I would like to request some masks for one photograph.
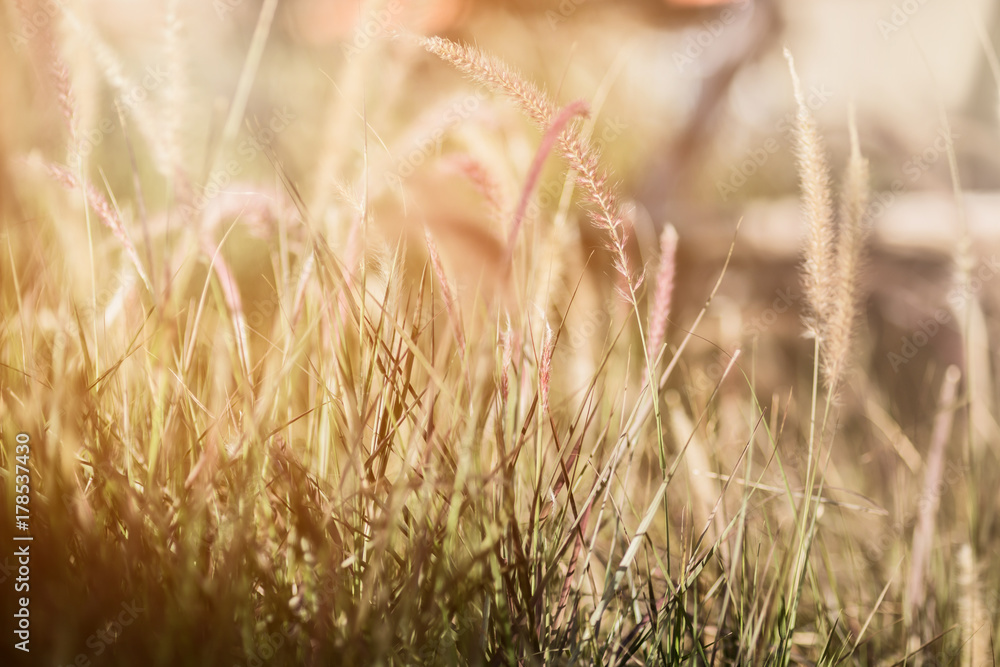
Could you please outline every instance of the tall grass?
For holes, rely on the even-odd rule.
[[[847,437],[837,395],[860,391],[848,372],[867,219],[868,170],[854,125],[839,217],[835,213],[827,157],[792,70],[799,107],[797,134],[808,240],[803,271],[813,345],[807,373],[784,396],[757,396],[758,340],[720,351],[722,371],[702,390],[687,372],[707,362],[690,351],[727,276],[728,259],[695,314],[674,307],[678,291],[696,291],[678,270],[679,232],[665,225],[656,258],[641,257],[632,248],[626,202],[577,119],[586,104],[561,105],[506,64],[471,47],[434,37],[421,45],[497,95],[491,105],[511,98],[535,126],[536,162],[518,166],[522,190],[515,207],[503,201],[493,173],[469,156],[459,156],[508,240],[503,285],[488,285],[462,301],[439,238],[427,230],[417,248],[379,236],[371,200],[326,194],[338,162],[321,155],[313,192],[301,192],[297,177],[272,151],[269,163],[282,188],[234,192],[193,218],[183,215],[200,184],[179,118],[187,96],[183,62],[184,3],[169,1],[165,37],[173,79],[166,93],[169,118],[134,108],[153,175],[135,175],[142,189],[170,191],[149,214],[152,236],[136,234],[142,211],[122,187],[99,178],[99,164],[58,165],[59,155],[31,162],[17,178],[18,198],[39,222],[27,226],[5,211],[0,350],[4,537],[13,534],[14,432],[32,435],[32,660],[56,664],[198,665],[555,664],[871,664],[908,659],[906,651],[980,657],[992,653],[991,626],[968,540],[961,541],[959,601],[929,591],[951,575],[931,550],[939,504],[923,505],[912,543],[904,530],[872,557],[864,533],[884,527],[886,510],[836,481]],[[525,214],[550,150],[580,195],[571,212],[588,218],[603,235],[616,288],[591,294],[611,323],[583,348],[566,345],[567,325],[579,304],[582,273],[543,309],[534,303],[540,266],[574,270],[548,247],[513,252],[527,225],[553,225],[551,212]],[[220,144],[201,157],[216,165],[237,139],[275,4],[265,3]],[[952,370],[945,380],[923,494],[939,489],[958,378]],[[128,86],[113,54],[77,17],[68,18],[84,35],[112,90]],[[55,79],[67,120],[77,118],[66,78]],[[246,269],[237,249],[257,249],[266,259]],[[576,383],[573,368],[586,355],[594,373]],[[941,602],[920,624],[915,606],[930,598]],[[103,224],[77,244],[92,212]],[[81,263],[93,277],[93,287],[75,284]],[[905,595],[899,579],[903,560],[911,573]],[[649,281],[638,268],[651,258],[656,271]],[[322,223],[326,219],[351,220],[343,229]]]

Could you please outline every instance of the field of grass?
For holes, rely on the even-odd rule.
[[[468,41],[395,29],[393,3],[367,3],[358,25],[374,22],[371,44],[347,28],[335,71],[322,70],[280,39],[279,2],[223,3],[245,25],[238,59],[208,63],[195,57],[203,30],[181,0],[163,0],[143,36],[158,65],[128,62],[77,3],[14,2],[0,21],[13,46],[0,57],[1,92],[14,102],[0,114],[0,577],[2,665],[729,665],[988,665],[997,657],[1000,449],[992,299],[996,259],[959,223],[940,262],[945,304],[902,334],[890,336],[868,291],[886,251],[877,244],[877,178],[866,157],[863,118],[834,139],[814,118],[788,52],[788,107],[794,114],[787,159],[797,172],[803,242],[790,266],[762,267],[746,257],[739,211],[704,264],[682,221],[648,220],[616,170],[642,138],[626,135],[611,147],[598,122],[608,89],[578,101]],[[734,303],[734,283],[755,278],[777,288],[750,317]],[[453,95],[417,109],[399,92],[410,77]],[[950,139],[942,154],[961,202],[960,162]],[[216,69],[230,72],[227,85],[204,96]],[[314,102],[268,105],[293,90]]]

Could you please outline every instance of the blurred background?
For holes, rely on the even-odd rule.
[[[521,72],[562,105],[582,99],[590,105],[589,131],[631,211],[629,247],[634,270],[655,269],[659,233],[668,222],[679,230],[679,267],[670,335],[682,335],[706,300],[732,247],[733,263],[677,374],[691,406],[707,405],[732,349],[752,350],[755,395],[775,407],[811,378],[813,342],[803,337],[799,272],[804,230],[793,147],[794,100],[785,49],[794,56],[807,104],[826,139],[835,181],[847,163],[849,107],[855,107],[862,151],[872,164],[872,236],[862,280],[866,303],[855,352],[858,369],[849,382],[830,481],[902,516],[900,488],[916,488],[942,376],[951,363],[974,370],[966,379],[974,437],[961,471],[981,475],[969,519],[970,532],[991,536],[995,501],[997,382],[1000,297],[1000,59],[1000,4],[985,0],[147,0],[5,0],[0,19],[0,205],[9,256],[17,257],[22,280],[56,270],[63,296],[40,291],[40,298],[83,304],[93,301],[87,229],[80,225],[81,198],[54,197],[51,163],[83,170],[123,215],[156,285],[180,271],[189,245],[164,242],[195,230],[213,250],[232,229],[224,252],[246,304],[271,303],[279,268],[275,248],[301,249],[294,225],[272,224],[279,217],[307,219],[348,266],[385,257],[403,239],[416,277],[426,266],[424,230],[434,237],[468,313],[484,285],[498,280],[510,216],[541,138],[515,106],[470,81],[420,47],[418,37],[437,35],[476,45]],[[555,239],[567,294],[579,288],[558,354],[575,356],[584,382],[612,328],[615,280],[602,238],[575,207],[560,224],[565,166],[550,158],[529,210],[524,254]],[[738,460],[744,437],[732,430],[709,444],[713,458]],[[61,243],[67,266],[46,266],[44,243]],[[371,220],[364,243],[357,238],[358,219]],[[876,520],[865,516],[854,529],[877,531]],[[9,234],[19,226],[38,227],[39,234]],[[0,280],[14,279],[4,259]],[[793,435],[781,447],[802,445]]]
[[[742,217],[733,273],[725,285],[711,338],[734,344],[783,289],[797,303],[797,268],[801,234],[791,128],[793,98],[783,47],[794,55],[809,105],[827,139],[834,173],[846,162],[848,106],[855,104],[863,151],[872,162],[875,236],[866,278],[874,349],[895,345],[945,302],[959,230],[967,224],[975,255],[981,259],[1000,249],[1000,200],[993,193],[1000,178],[996,43],[1000,19],[995,2],[922,0],[699,1],[691,0],[280,0],[247,101],[245,120],[229,149],[237,156],[237,176],[228,177],[214,161],[262,6],[261,0],[163,1],[91,0],[65,3],[66,18],[52,1],[21,0],[5,2],[0,115],[0,199],[20,220],[33,220],[32,203],[16,201],[12,177],[28,177],[31,152],[64,159],[65,131],[49,56],[57,44],[73,77],[78,127],[89,169],[117,191],[136,193],[133,175],[186,173],[191,196],[207,193],[205,201],[243,181],[282,191],[275,164],[297,186],[313,217],[334,229],[344,215],[342,203],[367,197],[386,242],[436,228],[460,290],[472,291],[499,256],[503,229],[469,183],[470,160],[493,174],[504,199],[515,197],[535,149],[536,135],[512,105],[492,98],[414,44],[413,36],[438,34],[477,45],[517,68],[563,103],[582,98],[593,107],[593,136],[622,190],[635,204],[636,265],[649,263],[660,226],[669,221],[680,231],[682,274],[680,321],[703,301]],[[904,407],[926,383],[926,364],[907,364],[881,376]],[[549,169],[536,198],[542,211],[556,208],[562,188],[558,167]],[[953,362],[962,355],[947,332],[919,351],[919,357]],[[154,178],[143,185],[151,215],[163,208],[170,189]],[[800,328],[793,308],[767,327],[794,343]],[[956,202],[947,147],[953,141],[962,202]],[[582,221],[580,258],[601,242]],[[982,290],[983,309],[995,311],[995,289]],[[886,354],[868,351],[872,366],[885,366]],[[598,268],[591,277],[598,290],[607,273]],[[263,131],[266,142],[246,142]]]

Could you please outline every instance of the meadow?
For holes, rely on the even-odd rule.
[[[0,517],[3,665],[93,665],[994,665],[1000,583],[997,490],[1000,474],[996,352],[998,248],[986,155],[1000,139],[997,117],[971,127],[944,99],[927,102],[936,126],[915,150],[879,135],[870,114],[845,104],[831,126],[830,95],[781,37],[781,2],[584,3],[340,2],[51,2],[19,0],[2,7],[0,147]],[[640,109],[617,86],[629,53],[587,45],[588,18],[627,10],[650,31],[684,31],[666,60],[701,91],[667,116]],[[769,62],[777,113],[762,120],[763,134],[724,153],[710,148],[710,122],[736,75],[711,57],[748,34],[747,56]],[[540,46],[599,66],[553,74],[527,66],[534,43],[525,36],[521,56],[496,54],[488,37],[533,21]],[[985,23],[967,25],[984,63],[998,63]],[[664,139],[662,124],[676,129],[668,162],[642,152]],[[475,21],[487,9],[507,18]]]

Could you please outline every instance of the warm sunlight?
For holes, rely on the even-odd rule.
[[[1000,338],[1000,5],[992,0],[144,0],[13,0],[0,7],[0,536],[1,664],[46,666],[511,665],[991,665],[999,657],[1000,443],[997,342]]]

